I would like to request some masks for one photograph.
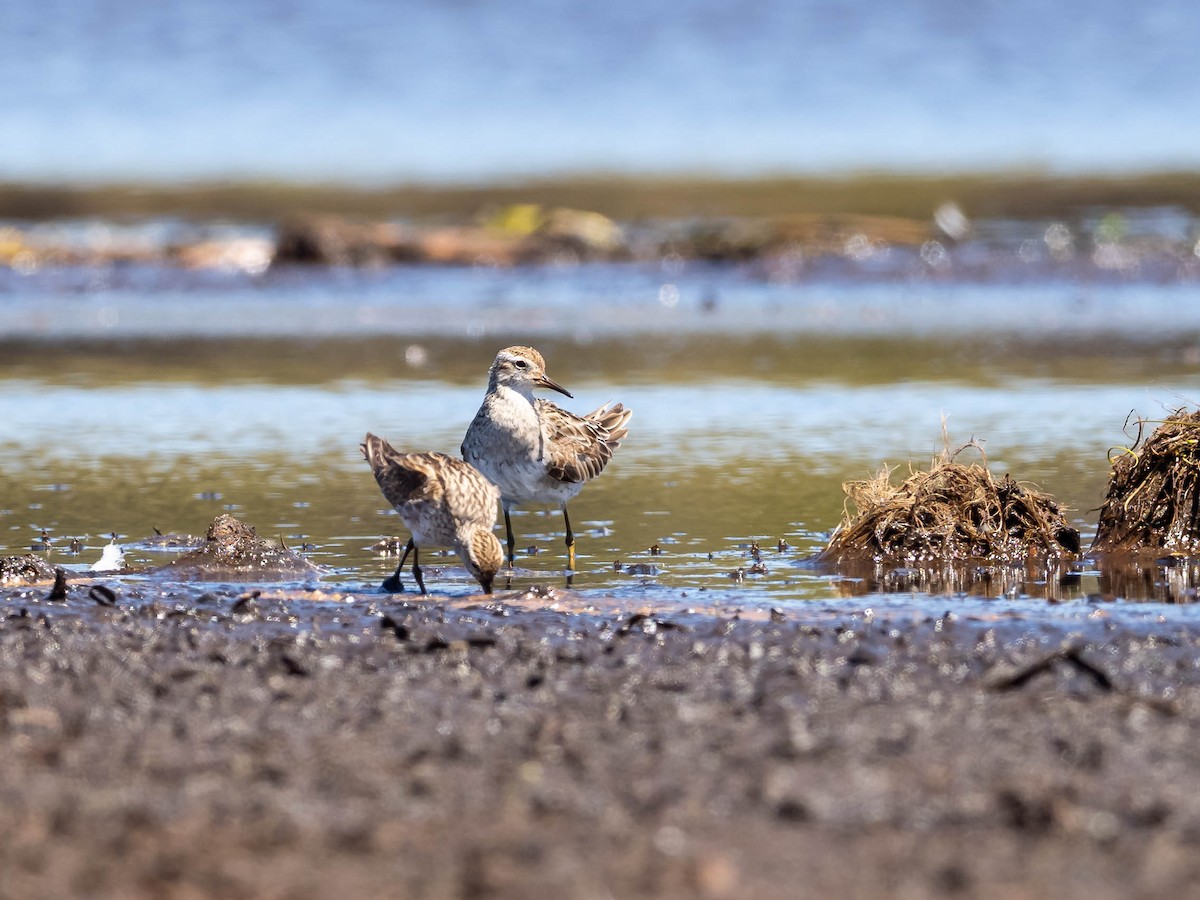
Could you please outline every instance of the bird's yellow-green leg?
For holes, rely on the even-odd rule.
[[[566,530],[566,544],[568,555],[568,569],[574,571],[576,567],[575,542],[567,511],[565,504],[562,508]]]

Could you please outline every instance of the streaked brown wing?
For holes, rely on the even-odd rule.
[[[383,469],[376,469],[374,473],[378,484],[385,498],[394,506],[415,502],[425,498],[429,481],[428,474],[422,470],[404,465],[396,464]]]
[[[632,413],[619,405],[602,407],[583,417],[571,413],[546,400],[538,399],[535,403],[539,414],[546,427],[547,444],[544,451],[549,476],[563,482],[576,483],[591,480],[600,474],[627,433],[624,424]]]

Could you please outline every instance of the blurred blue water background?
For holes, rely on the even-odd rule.
[[[821,173],[866,168],[922,170],[1031,166],[1066,172],[1187,168],[1200,163],[1200,7],[1180,0],[978,3],[802,0],[570,3],[559,0],[453,0],[220,0],[192,4],[98,3],[89,0],[0,1],[1,180],[179,180],[233,177],[347,181],[476,180],[583,171],[690,172],[743,175],[777,172]]]

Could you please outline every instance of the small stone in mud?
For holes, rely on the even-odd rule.
[[[279,662],[287,675],[297,677],[306,677],[310,674],[308,668],[286,652],[281,652],[278,657]]]
[[[636,613],[631,616],[617,628],[615,633],[622,636],[627,635],[636,629],[647,635],[654,635],[660,630],[666,630],[681,629],[683,626],[669,620],[659,618],[642,613]]]
[[[256,590],[240,596],[231,609],[232,614],[237,615],[251,615],[257,611],[256,599],[261,595],[261,591]]]
[[[775,807],[775,813],[778,818],[784,821],[793,823],[806,822],[812,818],[810,811],[804,802],[800,799],[792,797],[785,797],[778,802]]]

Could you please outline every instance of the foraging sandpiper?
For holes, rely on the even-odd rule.
[[[409,553],[413,554],[413,574],[422,595],[427,593],[418,561],[419,546],[451,546],[486,593],[491,593],[494,577],[503,564],[503,550],[492,530],[495,523],[499,490],[468,463],[436,452],[401,453],[382,438],[368,433],[361,447],[384,496],[400,515],[412,533],[395,573],[383,582],[382,589],[388,592],[401,592],[403,588],[400,576]]]
[[[570,393],[546,375],[544,358],[537,350],[521,345],[500,350],[490,370],[486,396],[467,432],[461,449],[462,455],[500,488],[507,538],[508,562],[514,561],[515,543],[510,518],[511,507],[521,503],[558,504],[564,515],[569,570],[575,570],[574,537],[567,512],[567,503],[601,472],[628,433],[626,425],[633,412],[619,403],[607,404],[582,417],[566,411],[548,400],[533,397],[534,388],[547,388],[571,397]]]

